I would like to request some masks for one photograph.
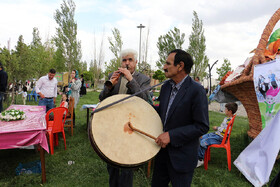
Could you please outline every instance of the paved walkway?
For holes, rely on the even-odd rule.
[[[211,102],[210,106],[209,104],[209,109],[210,111],[214,111],[219,112],[220,108],[220,104],[216,102]],[[242,105],[238,105],[237,116],[242,116],[247,117],[247,114],[245,109],[243,105],[241,104]]]

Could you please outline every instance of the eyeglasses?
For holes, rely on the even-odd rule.
[[[134,60],[132,58],[124,59],[126,58],[122,59],[122,62],[126,62],[127,61],[132,62]]]

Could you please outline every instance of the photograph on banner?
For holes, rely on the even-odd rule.
[[[262,123],[262,128],[264,128],[269,122],[277,113],[280,109],[280,92],[279,94],[280,88],[280,59],[277,59],[270,62],[263,64],[256,65],[254,69],[254,85],[257,98],[261,115]]]

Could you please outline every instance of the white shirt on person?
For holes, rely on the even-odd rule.
[[[22,91],[17,94],[22,94],[22,95],[25,99],[27,96],[27,92]]]
[[[51,80],[49,80],[48,75],[44,76],[43,76],[37,81],[36,86],[36,93],[37,93],[41,92],[44,96],[49,98],[53,97],[57,97],[57,79],[55,77]]]

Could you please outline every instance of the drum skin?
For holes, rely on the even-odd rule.
[[[160,148],[155,142],[155,140],[137,132],[131,130],[128,125],[129,121],[133,126],[133,127],[145,132],[157,138],[163,131],[161,119],[156,111],[151,105],[141,98],[134,96],[126,100],[116,104],[94,114],[89,123],[89,137],[92,145],[97,154],[105,161],[110,164],[115,166],[129,168],[138,166],[146,162],[155,156],[159,152]],[[128,96],[130,96],[125,94],[119,94],[107,98],[100,103],[97,108],[104,106]]]

